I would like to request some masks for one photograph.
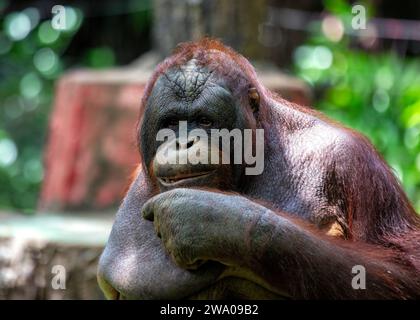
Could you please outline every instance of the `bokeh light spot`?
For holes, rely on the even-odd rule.
[[[327,69],[331,66],[333,58],[331,51],[329,48],[322,46],[318,46],[316,47],[315,47],[313,55],[314,63],[316,64],[317,68],[322,70]]]
[[[53,73],[58,67],[58,58],[56,54],[52,49],[48,48],[42,48],[35,54],[34,59],[34,64],[37,69],[41,72],[47,74]]]
[[[27,14],[22,12],[20,13],[13,13],[7,16],[5,20],[5,29],[8,35],[12,40],[17,41],[24,39],[29,33],[31,29],[31,21]]]
[[[375,92],[372,99],[372,102],[374,109],[380,113],[381,113],[385,112],[388,108],[390,103],[390,98],[388,94],[385,90],[378,89]]]
[[[77,30],[81,24],[82,18],[82,12],[78,9],[76,9],[72,7],[66,6],[65,9],[65,27],[63,31],[70,32]]]
[[[26,15],[28,17],[30,21],[30,25],[31,29],[33,29],[39,24],[40,18],[40,14],[37,8],[31,7],[29,7],[22,11],[22,13]]]
[[[419,144],[420,140],[420,128],[418,127],[411,127],[413,128],[409,128],[405,131],[404,138],[404,142],[405,146],[409,149],[413,149]]]
[[[306,69],[316,69],[323,70],[327,69],[332,65],[333,57],[330,49],[324,46],[318,46],[314,47],[308,46],[301,46],[296,49],[294,56],[295,61],[301,68]]]
[[[392,72],[393,71],[388,68],[384,67],[378,70],[375,76],[375,83],[377,87],[385,90],[388,90],[393,86],[394,82],[394,77]]]
[[[20,91],[23,96],[27,98],[33,98],[37,96],[40,92],[42,89],[42,83],[39,77],[34,73],[28,73],[21,79],[20,84]]]
[[[40,26],[38,30],[38,36],[41,43],[46,44],[50,44],[55,42],[59,37],[60,33],[59,31],[52,28],[51,23],[50,21],[44,21]]]
[[[25,178],[29,181],[33,183],[37,183],[41,181],[43,177],[43,170],[42,165],[39,159],[33,158],[26,162],[24,166],[23,173]]]
[[[4,138],[0,140],[0,166],[1,166],[5,167],[10,165],[13,164],[17,157],[18,152],[16,146],[13,141],[7,138]]]
[[[339,42],[342,38],[344,34],[344,27],[343,23],[338,17],[334,16],[328,16],[323,19],[321,28],[324,34],[328,39],[334,42]]]

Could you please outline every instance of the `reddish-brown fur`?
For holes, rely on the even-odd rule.
[[[404,193],[398,181],[381,157],[373,148],[366,138],[350,129],[343,127],[314,110],[288,102],[266,90],[258,81],[254,70],[250,68],[245,59],[215,40],[209,39],[203,39],[202,41],[180,45],[172,56],[159,65],[145,90],[139,115],[143,115],[145,106],[152,89],[158,77],[171,67],[181,65],[194,58],[219,74],[230,82],[231,87],[238,89],[233,93],[234,97],[251,85],[257,89],[261,96],[260,119],[264,126],[270,130],[270,117],[268,100],[273,99],[285,106],[316,117],[346,132],[353,142],[349,144],[349,153],[354,155],[352,163],[344,161],[337,168],[341,178],[345,178],[346,186],[337,186],[333,176],[330,185],[332,194],[339,189],[341,193],[334,195],[343,199],[347,219],[346,240],[338,239],[328,241],[335,242],[340,247],[358,251],[369,260],[396,263],[400,268],[402,274],[398,282],[387,273],[385,269],[378,268],[376,276],[382,279],[392,292],[391,297],[420,297],[420,279],[412,278],[420,276],[420,219]],[[292,217],[286,214],[288,219],[308,230],[315,234],[320,233],[314,226],[298,218]],[[296,296],[311,296],[302,292],[298,292]],[[401,287],[411,287],[405,292]],[[286,121],[284,125],[295,125]],[[301,290],[310,290],[302,287]]]

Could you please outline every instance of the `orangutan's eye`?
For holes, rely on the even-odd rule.
[[[175,127],[179,125],[179,120],[176,118],[170,118],[165,121],[165,127]]]
[[[205,127],[210,127],[212,125],[212,121],[209,119],[205,117],[201,117],[199,120],[199,125]]]

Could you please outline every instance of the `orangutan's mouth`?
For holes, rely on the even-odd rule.
[[[201,179],[205,177],[207,177],[213,173],[214,171],[208,171],[204,172],[199,172],[184,174],[179,174],[175,176],[164,176],[158,177],[158,180],[162,185],[167,186],[176,186],[182,184],[186,184],[195,182],[197,179]]]

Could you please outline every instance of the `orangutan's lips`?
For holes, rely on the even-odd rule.
[[[205,177],[214,172],[212,171],[207,171],[205,172],[201,172],[185,174],[181,174],[174,176],[158,177],[158,180],[164,185],[174,185],[185,182],[193,182],[195,179]]]

